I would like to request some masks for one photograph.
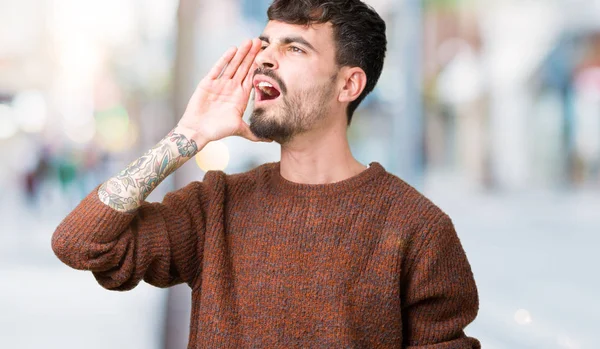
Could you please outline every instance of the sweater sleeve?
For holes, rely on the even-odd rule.
[[[167,287],[183,282],[192,285],[198,273],[202,256],[202,243],[204,236],[205,222],[203,206],[204,197],[202,182],[194,182],[181,189],[167,194],[162,203],[145,203],[134,213],[125,213],[114,210],[99,200],[96,187],[59,225],[52,236],[52,247],[58,258],[66,264],[76,269],[92,271],[99,285],[111,290],[131,290],[142,280],[158,287]]]
[[[479,341],[465,335],[464,328],[476,318],[479,305],[478,293],[470,265],[449,217],[444,214],[431,228],[418,249],[416,257],[412,262],[403,281],[402,300],[403,304],[402,311],[404,342],[403,347],[409,349],[481,349]]]

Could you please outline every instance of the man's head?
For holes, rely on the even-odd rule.
[[[256,89],[255,108],[251,118],[250,127],[257,136],[272,139],[283,144],[294,136],[339,120],[327,120],[327,115],[343,115],[345,123],[349,125],[354,112],[365,96],[373,90],[381,74],[386,48],[385,23],[372,8],[358,0],[275,0],[268,10],[269,21],[262,35],[263,49],[255,59],[260,68],[255,72],[254,83]]]

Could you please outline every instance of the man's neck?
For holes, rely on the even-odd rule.
[[[326,130],[318,130],[297,136],[288,144],[281,146],[281,155],[280,170],[282,177],[291,182],[307,184],[322,184],[338,182],[355,176],[367,168],[356,160],[351,153],[345,130],[333,129]]]

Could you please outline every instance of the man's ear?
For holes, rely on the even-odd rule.
[[[347,102],[349,103],[357,99],[361,94],[365,88],[367,80],[366,73],[361,68],[357,67],[343,67],[341,73],[344,78],[342,87],[339,94],[338,100],[341,102]]]

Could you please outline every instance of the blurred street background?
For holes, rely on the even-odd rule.
[[[451,216],[471,264],[480,293],[480,313],[465,332],[480,339],[485,349],[600,349],[599,253],[600,239],[600,0],[369,0],[388,24],[388,56],[379,85],[358,109],[349,132],[353,152],[361,163],[376,161],[424,193]],[[50,249],[50,237],[58,224],[88,192],[133,161],[167,134],[177,123],[195,86],[225,49],[262,33],[270,0],[0,0],[0,293],[0,348],[79,348],[185,349],[189,322],[189,292],[184,286],[162,291],[144,284],[127,293],[108,292],[96,284],[91,273],[75,271],[61,264]],[[165,193],[202,178],[206,170],[221,169],[229,173],[242,172],[263,163],[280,160],[277,144],[255,144],[238,137],[213,143],[159,186],[148,200],[160,201]]]

